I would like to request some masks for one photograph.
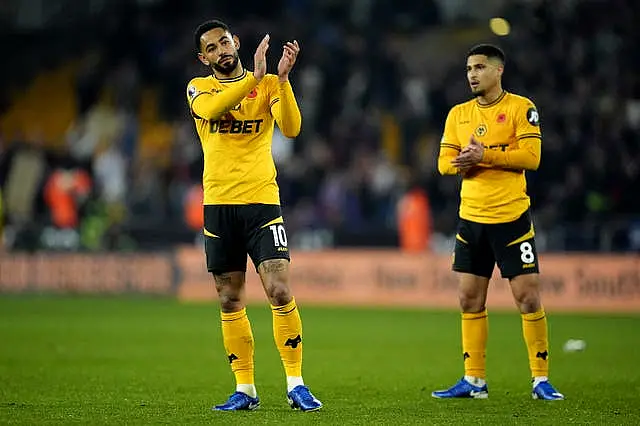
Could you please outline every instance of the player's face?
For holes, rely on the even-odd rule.
[[[201,47],[201,52],[198,56],[205,65],[210,66],[216,71],[224,75],[229,75],[235,70],[239,63],[239,54],[238,56],[239,41],[237,37],[233,36],[227,31],[221,28],[215,28],[202,35],[200,39]]]
[[[491,60],[484,55],[473,55],[468,57],[467,62],[467,77],[473,96],[482,96],[498,84],[503,70],[503,66],[499,61]]]

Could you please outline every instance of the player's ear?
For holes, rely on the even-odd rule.
[[[233,35],[233,39],[236,51],[237,50],[240,48],[240,41],[237,35]]]
[[[198,59],[206,66],[210,66],[210,63],[202,53],[198,53]]]

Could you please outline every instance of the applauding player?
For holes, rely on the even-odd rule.
[[[195,31],[195,46],[199,60],[213,71],[210,76],[193,78],[187,86],[187,97],[204,153],[204,231],[207,268],[213,275],[221,305],[222,332],[225,350],[236,380],[236,390],[226,402],[213,408],[227,411],[256,409],[259,404],[254,379],[254,340],[243,297],[248,254],[259,274],[272,308],[274,338],[282,360],[287,378],[287,397],[291,407],[305,411],[319,410],[322,406],[305,385],[302,378],[302,325],[296,302],[289,288],[289,253],[287,236],[280,206],[279,190],[276,181],[276,170],[271,152],[272,137],[275,122],[286,137],[298,136],[301,126],[301,116],[288,78],[300,50],[297,41],[285,43],[276,75],[266,74],[266,55],[269,45],[269,35],[264,37],[255,51],[253,73],[244,68],[238,57],[239,41],[224,23],[216,20],[203,23]]]

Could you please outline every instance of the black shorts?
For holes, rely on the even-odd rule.
[[[496,224],[484,224],[460,219],[457,230],[454,253],[453,270],[459,272],[490,278],[496,262],[503,278],[512,278],[522,274],[539,273],[538,260],[534,238],[534,229],[529,210],[526,210],[519,218],[512,222]]]
[[[264,204],[251,204],[247,205],[204,205],[204,227],[206,260],[208,271],[215,274],[238,271],[246,271],[247,254],[250,256],[256,268],[266,259],[290,259],[287,238],[280,206]]]

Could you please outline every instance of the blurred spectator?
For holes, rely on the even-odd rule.
[[[431,215],[428,196],[424,190],[417,184],[412,184],[409,189],[398,202],[398,224],[399,242],[400,248],[404,251],[412,253],[418,253],[427,251],[430,247],[432,230]]]
[[[61,229],[69,228],[76,229],[80,222],[80,209],[90,193],[92,184],[91,179],[87,172],[83,170],[71,169],[56,169],[51,172],[45,185],[44,192],[44,198],[49,208],[51,216],[51,221],[54,226]]]
[[[273,41],[268,68],[275,71],[278,40],[299,39],[302,51],[291,78],[303,115],[303,133],[293,142],[275,133],[273,149],[292,243],[311,240],[329,244],[414,245],[407,243],[405,223],[419,223],[433,241],[443,241],[454,232],[457,214],[459,181],[438,176],[434,167],[444,120],[449,107],[470,97],[464,74],[464,54],[472,44],[487,41],[499,43],[507,53],[505,88],[533,99],[542,115],[543,153],[540,170],[527,176],[538,233],[543,234],[548,249],[637,250],[640,198],[635,195],[640,181],[640,82],[635,51],[640,5],[629,0],[474,2],[470,0],[392,1],[359,0],[351,2],[307,0],[281,0],[279,8],[251,1],[242,12],[230,6],[160,0],[149,2],[104,2],[92,21],[77,19],[95,28],[84,40],[50,42],[53,62],[76,64],[69,78],[74,118],[65,135],[68,156],[52,136],[25,144],[23,138],[11,136],[0,150],[0,184],[4,192],[8,226],[46,218],[50,213],[41,196],[42,185],[63,161],[88,172],[95,185],[90,197],[92,207],[80,212],[79,225],[90,216],[95,248],[124,234],[149,247],[192,241],[200,222],[195,207],[202,170],[202,155],[184,95],[186,81],[207,71],[196,60],[191,38],[194,27],[213,13],[227,20],[244,45],[256,46],[261,32],[269,32]],[[15,134],[16,120],[25,135],[49,124],[45,116],[33,114],[29,102],[16,102],[6,112],[5,136]],[[51,67],[36,64],[16,48],[6,63],[47,76],[45,88],[60,89],[50,108],[62,110],[65,82],[51,78]],[[513,26],[510,35],[496,40],[486,25],[491,16],[504,16]],[[405,216],[415,204],[425,215]],[[163,243],[149,238],[166,229]],[[403,175],[421,183],[407,188]],[[251,67],[251,47],[242,62]],[[41,92],[36,92],[34,105],[41,106]],[[16,99],[28,98],[30,92],[25,88]],[[309,235],[333,235],[318,239]]]
[[[4,184],[5,202],[5,213],[8,220],[17,227],[22,227],[36,220],[36,212],[37,198],[47,171],[47,159],[44,152],[41,139],[37,137],[29,142],[16,142],[12,148],[12,152],[8,154],[8,159],[6,163],[7,173]]]
[[[194,184],[188,191],[186,194],[184,204],[184,221],[191,230],[197,233],[201,232],[204,226],[204,216],[202,207],[203,197],[203,190],[202,186],[198,184]]]

